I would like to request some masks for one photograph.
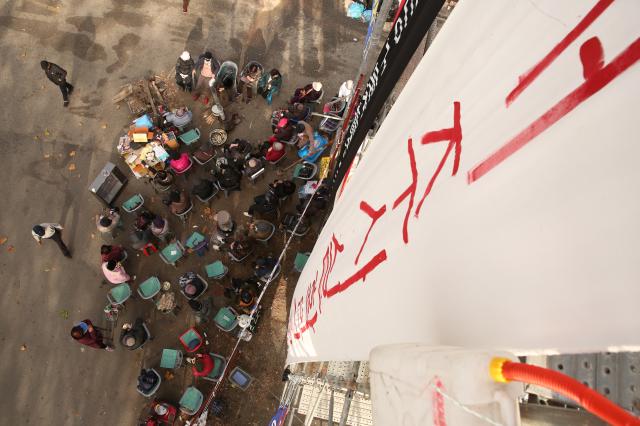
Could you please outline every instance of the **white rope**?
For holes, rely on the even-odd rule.
[[[264,285],[256,303],[249,316],[249,324],[251,323],[262,299],[274,277],[274,273],[277,271],[292,240],[296,236],[295,234],[304,217],[313,198],[324,179],[323,177],[318,183],[314,191],[309,198],[292,232],[279,256],[276,264],[271,272],[267,281]],[[202,414],[207,412],[208,407],[214,399],[217,392],[225,377],[226,372],[232,358],[235,354],[242,338],[238,337],[234,347],[230,354],[221,374],[220,379],[215,385],[206,402],[204,405],[205,409]]]
[[[471,409],[443,391],[443,390],[436,386],[432,385],[431,387],[437,392],[449,401],[466,412],[492,425],[497,426],[504,426],[504,425],[493,420]]]

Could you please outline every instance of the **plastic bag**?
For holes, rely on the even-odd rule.
[[[359,20],[360,20],[365,9],[365,7],[362,3],[352,2],[348,7],[347,12],[347,16],[354,19]]]

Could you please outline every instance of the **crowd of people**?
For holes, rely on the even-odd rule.
[[[118,207],[109,207],[95,216],[95,226],[104,243],[100,248],[100,263],[105,282],[110,285],[131,284],[137,277],[127,272],[128,249],[150,256],[178,239],[170,218],[178,218],[183,221],[194,206],[193,197],[205,203],[220,191],[240,191],[255,180],[269,164],[276,166],[286,156],[287,147],[306,148],[313,154],[321,147],[317,144],[318,133],[311,123],[312,112],[323,98],[323,84],[316,81],[295,90],[286,107],[275,111],[272,117],[272,133],[256,145],[243,138],[230,139],[222,147],[206,146],[195,153],[175,139],[162,142],[169,156],[163,164],[149,168],[147,179],[161,195],[166,211],[153,211],[146,206],[136,209],[134,224],[128,230],[123,223],[123,214]],[[245,226],[239,226],[228,211],[221,210],[216,213],[214,230],[204,247],[228,253],[230,261],[244,262],[254,253],[257,242],[269,244],[276,228],[291,233],[298,229],[308,229],[313,218],[328,206],[329,186],[321,184],[302,219],[309,194],[300,192],[293,176],[273,181],[241,211],[249,220]],[[248,103],[259,95],[270,105],[282,88],[283,76],[276,68],[266,71],[262,64],[251,60],[240,70],[233,61],[220,61],[208,50],[193,60],[190,53],[185,51],[178,57],[175,68],[177,86],[192,95],[194,101],[210,106],[214,100],[228,105],[239,100]],[[230,276],[222,292],[239,313],[250,314],[260,307],[256,305],[262,287],[269,277],[279,272],[277,253],[281,247],[272,247],[271,254],[253,259],[245,276]],[[212,298],[204,296],[208,286],[195,272],[189,271],[179,277],[177,285],[193,312],[199,325],[212,319]],[[115,339],[88,318],[72,326],[71,337],[77,342],[92,348],[113,351]],[[162,117],[154,124],[164,132],[183,133],[193,120],[193,112],[186,106],[171,109],[166,105],[161,105]],[[133,322],[122,325],[118,341],[123,348],[134,350],[141,348],[152,336],[142,317]],[[71,258],[71,254],[61,237],[62,226],[54,223],[43,223],[33,227],[32,234],[36,241],[53,240],[65,256]],[[42,66],[49,78],[61,88],[65,106],[74,87],[65,81],[66,72],[56,65],[43,61]],[[207,375],[212,363],[207,354],[198,354],[194,367],[194,375]],[[198,179],[178,179],[192,169],[194,161],[204,166]],[[144,370],[139,379],[140,386],[152,388],[154,377]],[[302,178],[311,179],[313,170],[304,177],[304,168]],[[291,210],[281,215],[280,208]],[[298,203],[289,202],[295,196]],[[204,152],[206,157],[197,157]]]

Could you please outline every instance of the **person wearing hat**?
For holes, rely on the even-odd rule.
[[[165,120],[174,126],[182,128],[189,124],[192,120],[193,115],[192,112],[185,107],[180,107],[171,112],[166,112],[163,116]]]
[[[66,81],[67,71],[62,68],[56,64],[42,60],[40,63],[42,68],[45,72],[47,78],[59,87],[62,93],[63,99],[63,106],[68,108],[69,102],[69,95],[71,95],[75,87]]]
[[[195,66],[195,80],[196,84],[193,96],[194,101],[197,101],[202,94],[202,92],[208,93],[210,80],[214,78],[220,67],[220,63],[213,55],[210,51],[206,51],[205,53],[199,56]],[[204,105],[209,105],[209,97],[205,96],[203,100]]]
[[[107,351],[112,351],[114,350],[113,346],[105,344],[103,341],[103,336],[101,332],[93,326],[91,321],[89,319],[85,319],[74,326],[71,330],[71,335],[77,342],[90,347],[98,349],[103,349]]]
[[[134,350],[143,346],[150,337],[148,330],[142,318],[136,318],[134,324],[127,323],[123,324],[122,330],[120,336],[120,343],[126,348],[130,350]]]
[[[322,96],[323,92],[322,90],[323,86],[321,82],[314,82],[307,85],[303,88],[299,88],[295,90],[294,95],[289,102],[290,104],[299,103],[307,103],[317,101]]]
[[[253,176],[253,175],[259,171],[264,168],[261,160],[257,158],[249,158],[245,164],[244,173],[249,177]]]
[[[235,229],[235,224],[228,211],[224,210],[221,210],[213,217],[216,222],[217,228],[223,232],[228,233],[232,233]]]
[[[285,154],[284,145],[280,142],[277,141],[272,143],[271,147],[267,151],[265,157],[266,160],[273,163],[281,159]]]
[[[43,223],[36,225],[32,228],[32,235],[39,245],[43,239],[50,239],[56,243],[62,252],[64,256],[70,258],[72,257],[70,251],[62,240],[61,235],[61,231],[63,228],[60,224],[54,223]]]
[[[176,84],[180,87],[185,91],[191,92],[193,88],[193,83],[195,75],[195,64],[188,51],[184,51],[180,56],[177,61],[175,69],[176,71]]]
[[[112,259],[106,262],[102,262],[102,270],[106,278],[110,283],[115,284],[121,284],[130,281],[131,277],[127,273],[121,263]]]

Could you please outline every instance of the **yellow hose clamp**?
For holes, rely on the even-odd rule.
[[[511,360],[507,358],[498,357],[494,357],[491,361],[489,367],[489,373],[492,379],[497,382],[504,383],[510,382],[503,374],[503,369],[502,371],[503,365],[507,362],[511,362]]]

